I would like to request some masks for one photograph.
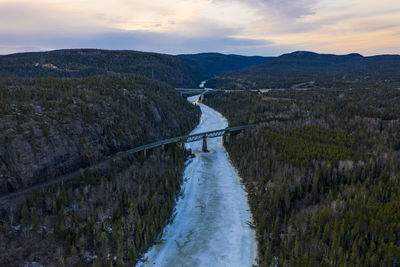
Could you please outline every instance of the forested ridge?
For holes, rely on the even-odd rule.
[[[177,55],[176,57],[184,62],[185,64],[199,81],[207,80],[217,74],[222,72],[242,69],[247,67],[261,64],[273,59],[273,57],[250,56],[232,55],[226,55],[218,53],[201,53],[199,54],[189,54]]]
[[[207,86],[213,88],[242,89],[269,88],[284,88],[297,87],[302,88],[331,87],[331,85],[352,87],[357,86],[365,87],[382,84],[392,85],[396,88],[400,87],[400,55],[383,55],[364,57],[359,54],[338,55],[328,54],[320,54],[304,51],[298,51],[273,58],[265,63],[247,67],[236,71],[229,71],[218,74],[207,82]]]
[[[246,67],[263,63],[271,59],[268,57],[253,57],[234,55],[227,55],[215,53],[210,53],[179,55],[175,56],[164,54],[146,52],[123,50],[77,49],[65,49],[60,50],[41,52],[20,53],[0,56],[0,79],[11,77],[29,78],[38,77],[81,78],[95,75],[120,74],[126,73],[143,75],[150,79],[161,81],[176,87],[195,87],[202,81],[210,78],[217,74],[225,71],[241,69]]]
[[[158,140],[186,134],[199,122],[200,108],[191,105],[174,90],[173,86],[195,86],[204,78],[233,67],[225,61],[235,60],[235,69],[265,61],[262,57],[255,58],[216,54],[208,55],[184,55],[185,60],[169,55],[131,51],[113,51],[93,49],[72,49],[33,53],[24,53],[0,56],[0,194],[4,196],[15,192],[17,200],[1,203],[0,218],[0,264],[14,266],[113,266],[134,265],[145,251],[160,238],[161,232],[171,215],[180,186],[185,161],[190,154],[179,147],[168,145],[165,151],[156,149],[145,157],[141,154],[132,155],[123,152],[128,149]],[[40,190],[28,195],[21,190],[42,185]],[[221,58],[226,60],[215,69],[207,69]],[[44,185],[61,179],[65,182],[49,186]]]
[[[261,94],[247,92],[231,94],[207,95],[205,103],[216,109],[228,118],[230,125],[255,124],[250,130],[224,140],[225,145],[234,164],[238,168],[247,190],[259,244],[259,266],[300,266],[396,266],[400,264],[400,108],[400,90],[392,90],[382,85],[368,88],[352,89],[342,87],[320,88],[304,90],[289,89],[285,90],[274,90]]]
[[[192,106],[167,84],[151,80],[139,75],[116,75],[100,76],[78,79],[41,78],[24,81],[11,79],[0,84],[0,108],[1,112],[0,127],[1,131],[0,138],[0,194],[7,193],[93,164],[112,154],[161,139],[187,134],[194,126],[200,111]]]
[[[232,125],[255,124],[250,130],[224,141],[231,158],[244,179],[257,233],[260,266],[290,266],[349,265],[396,266],[400,264],[399,184],[400,148],[400,89],[397,56],[363,57],[356,54],[338,56],[301,52],[285,55],[276,59],[213,54],[172,56],[131,51],[111,51],[91,49],[77,49],[0,56],[0,194],[5,195],[70,174],[68,181],[47,187],[30,194],[24,194],[14,203],[0,206],[0,265],[17,266],[133,266],[148,248],[159,240],[163,228],[171,217],[180,186],[185,161],[191,153],[175,145],[153,150],[146,155],[124,153],[127,149],[158,140],[188,133],[199,122],[200,108],[191,105],[174,90],[173,86],[193,86],[203,79],[218,74],[208,85],[224,88],[282,88],[262,93],[217,94],[206,97],[205,103],[223,113]],[[217,74],[222,71],[263,63],[240,71]]]
[[[146,155],[124,153],[128,149],[161,139],[188,134],[199,121],[200,110],[181,97],[170,85],[135,74],[110,74],[105,76],[100,75],[83,78],[5,78],[0,85],[0,144],[0,177],[1,193],[5,194],[58,178],[60,175],[78,172],[65,182],[42,188],[32,193],[21,195],[14,201],[0,207],[0,265],[17,266],[119,266],[134,265],[145,251],[159,239],[164,228],[171,216],[180,188],[185,161],[191,153],[176,145],[169,145],[164,149],[152,150]]]
[[[197,80],[185,64],[180,60],[172,56],[164,54],[141,52],[137,51],[119,50],[81,49],[67,49],[65,50],[59,50],[43,52],[38,52],[22,53],[0,56],[0,78],[9,77],[19,77],[23,78],[44,77],[73,78],[82,78],[95,75],[122,74],[124,73],[137,74],[156,80],[168,83],[174,86],[193,86],[197,84]]]

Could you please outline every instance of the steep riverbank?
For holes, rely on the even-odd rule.
[[[254,230],[247,225],[251,221],[251,217],[245,191],[240,183],[240,179],[228,159],[228,154],[223,146],[221,137],[207,140],[210,153],[204,153],[200,151],[202,145],[201,141],[188,144],[186,146],[194,152],[195,158],[187,166],[184,172],[185,183],[182,187],[181,197],[176,206],[175,218],[171,224],[167,226],[164,232],[161,243],[155,246],[144,256],[145,262],[138,265],[179,266],[251,266],[255,259],[257,248]],[[219,113],[205,105],[200,104],[202,114],[200,124],[191,132],[194,134],[199,132],[210,131],[227,127],[227,120]],[[197,97],[191,97],[189,101],[194,101]]]
[[[200,111],[185,101],[171,86],[136,75],[110,75],[78,79],[53,79],[11,80],[0,83],[0,114],[0,196],[5,195],[28,188],[41,183],[50,181],[100,162],[113,154],[144,144],[169,137],[187,134],[198,122]]]
[[[175,206],[175,200],[181,187],[186,155],[182,148],[172,144],[160,149],[154,149],[145,155],[141,153],[124,153],[128,149],[157,140],[186,134],[198,124],[200,116],[200,108],[193,106],[180,96],[171,86],[136,75],[108,75],[79,79],[56,79],[8,80],[0,83],[0,94],[3,101],[0,105],[2,115],[0,119],[0,266],[110,266],[134,266],[139,256],[146,252],[157,239],[167,224]]]

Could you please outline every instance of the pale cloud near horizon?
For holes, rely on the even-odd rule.
[[[195,0],[112,0],[38,0],[34,1],[18,0],[0,0],[0,54],[28,51],[40,51],[52,49],[86,47],[112,49],[127,49],[159,52],[172,54],[205,52],[209,51],[250,55],[276,55],[297,50],[307,50],[325,53],[335,53],[342,54],[356,52],[366,55],[379,54],[400,54],[400,2],[396,0],[383,0],[379,1],[365,0]]]

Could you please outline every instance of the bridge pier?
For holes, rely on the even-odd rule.
[[[207,148],[207,137],[205,136],[203,136],[203,139],[202,152],[209,152]]]
[[[204,93],[202,93],[199,98],[199,102],[202,103],[204,99]]]
[[[229,142],[230,137],[230,133],[227,133],[225,136],[225,141],[228,142]]]

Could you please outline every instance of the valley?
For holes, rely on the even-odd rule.
[[[187,148],[194,152],[194,157],[187,165],[184,172],[184,180],[179,199],[176,205],[172,223],[165,228],[161,241],[143,256],[145,264],[138,266],[151,266],[155,265],[162,266],[250,266],[256,262],[256,243],[254,230],[250,227],[252,220],[245,192],[241,184],[241,178],[237,175],[236,171],[229,161],[229,157],[223,146],[221,137],[207,140],[209,152],[204,153],[201,149],[202,141],[187,144]],[[193,130],[192,134],[205,131],[210,131],[227,127],[227,121],[222,115],[207,106],[200,104],[202,113],[199,125]],[[197,100],[200,96],[189,97],[190,102]]]
[[[342,56],[297,52],[276,57],[249,57],[211,53],[173,56],[153,53],[88,49],[75,49],[10,55],[0,57],[0,239],[0,264],[12,266],[319,266],[355,265],[374,266],[398,266],[400,257],[399,216],[400,100],[399,77],[399,56],[364,57],[356,54]],[[202,152],[202,140],[182,145],[172,143],[153,147],[145,152],[128,153],[138,147],[165,139],[232,127],[250,124],[247,130],[207,140],[208,152]]]
[[[280,1],[276,0],[227,1],[105,0],[0,0],[0,267],[322,267],[400,267],[400,0],[347,0],[343,1],[321,0]]]

